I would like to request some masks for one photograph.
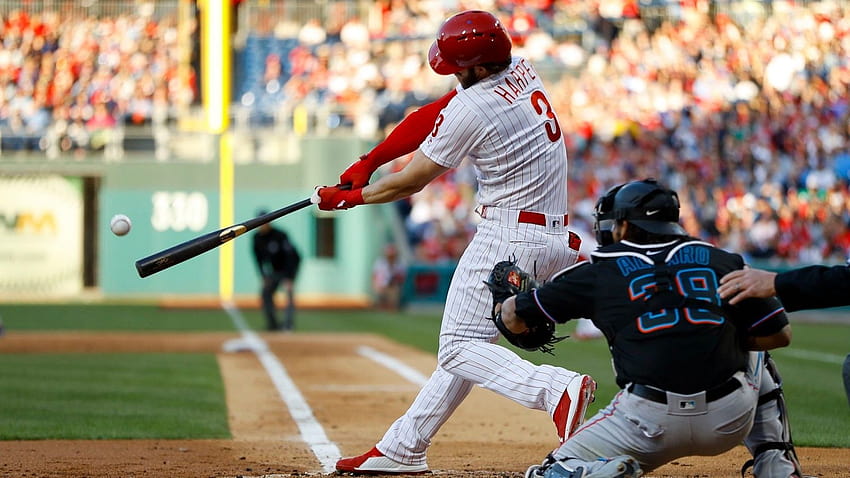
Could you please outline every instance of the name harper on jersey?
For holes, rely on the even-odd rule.
[[[701,265],[709,265],[710,256],[708,248],[704,246],[685,246],[678,250],[667,263],[669,265],[688,264]],[[633,256],[624,256],[616,259],[616,263],[622,275],[627,276],[636,271],[653,268],[653,264],[648,263]]]
[[[503,98],[508,104],[512,104],[531,82],[538,77],[533,67],[523,57],[514,68],[508,71],[501,83],[494,88],[493,92]]]

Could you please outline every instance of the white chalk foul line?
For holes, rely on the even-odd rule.
[[[378,351],[368,346],[361,346],[357,348],[357,353],[372,360],[381,365],[397,373],[409,381],[421,387],[427,382],[428,378],[416,370],[393,357]]]
[[[231,318],[236,329],[241,333],[243,341],[256,355],[264,367],[298,427],[302,438],[308,445],[321,464],[325,473],[334,472],[336,461],[342,456],[336,444],[329,440],[323,428],[315,418],[310,407],[298,388],[289,376],[281,362],[269,351],[265,342],[255,333],[249,329],[240,311],[231,303],[222,303],[223,307]]]
[[[808,350],[794,349],[792,343],[792,347],[777,349],[770,352],[772,355],[783,356],[790,356],[800,359],[835,364],[843,364],[845,357],[840,355],[813,351]]]

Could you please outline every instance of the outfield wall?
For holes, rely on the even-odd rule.
[[[132,154],[117,162],[83,158],[48,161],[39,155],[4,155],[0,160],[0,302],[49,298],[64,299],[91,292],[109,298],[172,297],[175,301],[219,298],[221,247],[144,279],[138,277],[133,263],[138,259],[222,227],[220,220],[219,164],[215,161],[157,161],[148,155]],[[327,213],[310,206],[273,222],[287,231],[304,257],[296,285],[300,301],[314,305],[365,304],[369,302],[371,266],[385,243],[402,234],[393,205],[358,207],[345,212]],[[354,138],[303,138],[290,141],[275,164],[234,154],[233,223],[254,217],[260,208],[272,210],[300,201],[311,194],[313,185],[336,183],[337,175],[359,154],[372,146]],[[414,264],[409,267],[402,298],[406,304],[442,305],[454,270],[453,264]],[[251,252],[251,231],[226,245],[233,250],[232,293],[239,298],[257,299],[260,284]],[[129,235],[117,238],[108,230],[109,219],[118,212],[130,216],[134,227]],[[754,263],[756,267],[784,271],[788,264]]]
[[[31,198],[50,197],[53,204],[41,204],[26,197],[17,202],[2,200],[2,238],[5,249],[16,250],[39,239],[39,251],[49,245],[50,255],[42,254],[38,271],[33,265],[34,254],[4,254],[0,249],[0,298],[32,294],[61,297],[78,294],[87,287],[101,292],[108,297],[148,297],[154,295],[218,295],[220,248],[143,279],[137,276],[135,260],[221,227],[219,223],[220,201],[218,162],[158,162],[149,157],[127,157],[119,162],[18,160],[2,158],[0,173],[0,198],[21,197],[20,191],[8,185],[22,183],[22,178],[39,179],[29,193]],[[390,234],[385,210],[380,207],[359,207],[346,212],[326,213],[311,207],[276,220],[273,224],[286,230],[303,255],[302,267],[296,282],[299,295],[368,301],[372,263]],[[236,223],[254,217],[258,209],[274,210],[309,197],[315,184],[334,184],[340,171],[371,145],[354,138],[327,139],[303,138],[298,142],[299,159],[285,164],[241,163],[234,158],[233,215]],[[234,251],[233,294],[256,295],[260,287],[251,250],[251,231],[231,242]],[[121,212],[133,220],[132,232],[119,238],[109,232],[109,218]],[[50,274],[67,255],[63,268],[71,268],[74,281],[52,284],[57,279]],[[63,182],[67,183],[60,195],[47,195],[43,185]],[[86,204],[85,189],[78,184],[85,182],[96,184],[93,203]],[[41,284],[35,289],[23,284],[23,280]],[[78,193],[67,200],[68,190]],[[52,231],[45,227],[54,218]],[[39,229],[31,226],[41,221]]]

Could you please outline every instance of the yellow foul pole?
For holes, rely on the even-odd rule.
[[[219,227],[226,227],[234,224],[234,172],[230,138],[228,130],[229,122],[230,85],[232,73],[231,56],[231,0],[198,0],[198,6],[201,10],[201,47],[202,91],[207,131],[217,139],[219,166]],[[219,295],[222,300],[231,300],[233,296],[234,260],[233,242],[221,245],[219,256]]]

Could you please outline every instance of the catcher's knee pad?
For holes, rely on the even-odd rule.
[[[757,477],[791,476],[800,478],[804,477],[793,443],[784,395],[781,386],[781,378],[775,364],[768,354],[765,354],[765,373],[762,379],[757,411],[752,430],[745,440],[745,444],[754,457],[747,461],[740,470],[743,477],[748,469],[753,466],[753,474]]]

